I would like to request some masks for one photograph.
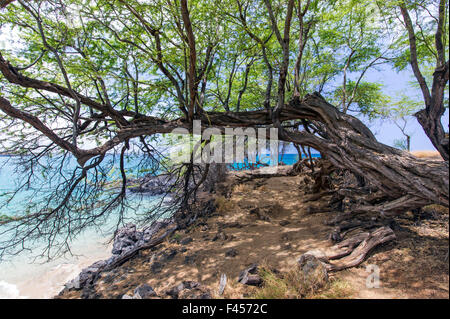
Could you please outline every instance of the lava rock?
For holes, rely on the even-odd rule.
[[[151,286],[147,284],[143,284],[139,286],[134,290],[134,294],[133,298],[136,299],[148,299],[149,297],[153,297],[157,296],[157,294]]]
[[[186,265],[194,264],[197,260],[197,255],[194,254],[192,255],[185,256],[184,263]]]
[[[150,271],[154,274],[160,273],[162,271],[163,265],[159,262],[156,261],[152,263],[150,267]]]
[[[225,256],[228,257],[236,257],[238,255],[238,251],[236,249],[232,248],[230,249],[225,252]]]
[[[247,285],[260,286],[262,283],[262,279],[258,274],[258,264],[253,264],[248,268],[244,269],[239,275],[238,280],[239,283]]]
[[[285,226],[291,223],[287,220],[281,220],[279,223],[280,226]]]
[[[161,262],[166,262],[170,261],[175,257],[178,252],[176,249],[169,249],[161,254],[160,259]]]
[[[88,267],[83,269],[79,275],[74,279],[65,284],[65,288],[69,290],[78,290],[82,289],[93,281],[98,271],[108,263],[105,261],[97,261]]]
[[[165,292],[165,294],[175,299],[212,299],[210,290],[204,287],[200,283],[193,281],[185,281]]]
[[[250,210],[249,213],[256,216],[257,218],[257,219],[265,221],[270,221],[270,217],[268,216],[270,212],[270,209],[266,208],[261,209],[258,207],[255,208]]]
[[[129,248],[132,248],[142,236],[142,232],[138,232],[136,229],[136,225],[130,223],[119,229],[114,239],[112,254],[119,255]]]
[[[312,283],[317,287],[321,287],[325,285],[329,280],[328,273],[324,264],[320,261],[320,257],[318,258],[312,254],[304,253],[298,260],[298,265],[301,271],[305,281],[307,284]]]
[[[165,175],[151,176],[153,175],[147,175],[139,180],[130,180],[129,182],[134,184],[139,183],[139,186],[129,187],[128,190],[134,193],[145,193],[151,195],[159,195],[171,192],[171,186],[175,183],[175,178]]]
[[[181,245],[186,245],[192,242],[194,240],[190,237],[186,237],[188,238],[185,238],[182,240],[180,242]]]
[[[172,218],[154,222],[148,227],[139,232],[136,228],[136,225],[130,223],[119,229],[116,234],[113,245],[112,256],[106,260],[99,261],[84,269],[82,271],[76,278],[66,283],[64,290],[82,290],[86,285],[94,283],[92,282],[99,277],[96,277],[100,269],[111,264],[124,254],[131,250],[141,246],[147,243],[162,229],[175,221]],[[162,264],[152,265],[152,272],[161,272]],[[170,252],[165,256],[166,260],[171,260],[176,253]],[[106,280],[109,281],[110,277]]]
[[[212,241],[222,240],[223,241],[227,240],[229,238],[223,231],[219,231],[212,239]]]
[[[86,285],[82,290],[81,295],[81,299],[98,299],[100,295],[96,293],[96,292],[93,286],[89,285]]]
[[[137,243],[139,244],[143,244],[148,242],[152,239],[154,235],[160,231],[162,229],[168,226],[172,221],[172,219],[164,219],[162,220],[153,222],[149,227],[143,229],[141,240]]]

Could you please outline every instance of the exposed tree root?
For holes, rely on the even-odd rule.
[[[397,238],[391,228],[385,226],[377,229],[371,233],[361,233],[351,238],[346,241],[346,246],[342,246],[342,242],[337,245],[336,250],[333,255],[330,255],[331,260],[340,258],[338,262],[327,265],[327,271],[337,271],[356,266],[362,263],[369,252],[377,246]],[[346,247],[345,253],[351,251],[351,253],[341,259],[341,257]],[[355,249],[349,248],[355,246],[357,242],[362,239],[362,241]]]
[[[325,251],[311,251],[304,254],[305,255],[313,255],[324,263],[327,271],[333,272],[342,270],[348,268],[354,267],[362,263],[369,252],[376,247],[397,238],[391,228],[387,226],[382,226],[371,232],[361,232],[331,247]],[[336,262],[329,262],[332,260],[336,260]]]

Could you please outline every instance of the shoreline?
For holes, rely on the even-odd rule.
[[[332,245],[327,237],[333,229],[324,222],[336,213],[316,209],[328,199],[305,202],[306,197],[298,185],[302,185],[305,175],[290,176],[281,171],[272,176],[259,172],[229,174],[246,181],[238,184],[228,179],[219,193],[203,198],[210,201],[214,197],[215,210],[200,216],[192,224],[180,229],[157,246],[143,250],[117,267],[103,272],[88,285],[80,289],[64,289],[56,298],[105,298],[109,299],[158,298],[168,299],[177,298],[291,298],[286,295],[270,295],[269,288],[238,282],[241,273],[253,265],[273,272],[273,276],[287,276],[292,269],[297,269],[297,259],[307,252],[316,249],[329,249]],[[445,298],[448,293],[448,265],[443,261],[448,247],[448,231],[444,227],[449,217],[435,212],[431,209],[430,213],[421,217],[410,215],[402,216],[393,223],[397,240],[376,248],[360,266],[336,273],[329,273],[329,283],[307,298]],[[383,274],[383,288],[375,291],[364,286],[367,275],[364,267],[369,264],[378,264]],[[229,279],[222,294],[217,294],[223,274]],[[151,295],[143,296],[138,294],[144,290],[151,291]],[[426,231],[429,237],[422,238],[418,230]],[[412,273],[421,275],[413,277],[403,269],[412,269]],[[434,253],[430,254],[429,247],[434,247]],[[417,225],[418,217],[424,225]],[[434,222],[434,215],[441,216]],[[283,287],[284,283],[280,281],[279,286]],[[423,260],[425,264],[416,261]]]
[[[1,266],[2,270],[2,275],[0,278],[0,298],[51,299],[63,288],[65,283],[73,278],[84,268],[88,266],[97,260],[109,256],[110,252],[110,247],[104,244],[102,240],[96,240],[88,239],[84,241],[78,241],[73,253],[78,256],[69,256],[58,258],[50,262],[41,263],[37,262],[31,263],[27,255],[21,255],[11,262],[2,262]]]

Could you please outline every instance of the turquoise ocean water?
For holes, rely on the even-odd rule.
[[[0,262],[0,298],[50,298],[56,294],[63,288],[63,284],[73,278],[85,267],[98,260],[110,257],[111,245],[106,243],[112,234],[107,232],[114,226],[112,220],[110,224],[106,223],[102,229],[88,229],[73,241],[71,247],[72,254],[46,262],[42,260],[35,260],[33,252],[21,254]],[[26,191],[19,192],[13,201],[6,206],[2,205],[2,199],[0,196],[0,215],[12,214],[27,205],[39,200],[40,196],[44,197],[47,192],[51,191],[54,181],[46,181],[43,173],[40,182],[44,181],[43,185],[36,194]],[[12,157],[0,156],[0,194],[14,189],[26,177],[14,168]],[[140,203],[137,209],[130,207],[126,214],[131,218],[136,215],[143,214],[151,208],[160,197],[136,195],[129,193],[129,203]],[[298,154],[285,154],[279,157],[279,161],[290,166],[298,160]],[[234,163],[229,165],[229,169],[236,170],[248,168],[248,161],[242,163]],[[109,178],[113,179],[118,176],[118,167],[112,166],[108,170]],[[130,167],[134,167],[137,159],[132,159],[127,162]],[[140,175],[130,168],[131,175]],[[69,165],[68,175],[74,166]],[[263,160],[267,164],[271,165],[270,160]],[[317,153],[312,157],[320,157]]]

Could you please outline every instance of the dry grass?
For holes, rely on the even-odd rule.
[[[314,299],[321,299],[338,298],[336,299],[349,298],[354,293],[349,284],[344,281],[337,279],[333,279],[328,282],[323,281],[319,276],[311,276],[307,280],[299,268],[295,268],[285,273],[277,273],[266,266],[262,266],[259,272],[264,282],[262,287],[253,291],[249,298],[262,299],[299,299],[303,298]]]
[[[239,184],[233,187],[233,193],[242,193],[246,194],[252,191],[253,189],[253,187],[251,185],[247,184]]]
[[[348,282],[337,278],[330,280],[330,282],[325,289],[315,294],[310,296],[309,298],[314,299],[346,299],[350,298],[354,295],[355,291]]]
[[[449,213],[449,208],[441,205],[433,204],[432,205],[428,205],[422,208],[423,211],[428,211],[426,212],[433,211],[434,211],[438,213],[443,215],[446,214],[448,215]]]
[[[416,157],[421,158],[429,158],[438,159],[442,159],[442,158],[439,153],[440,152],[434,151],[413,151],[410,153]]]
[[[233,201],[227,199],[223,196],[219,196],[215,198],[215,202],[217,209],[216,211],[221,214],[223,214],[227,213],[235,208],[235,205]]]
[[[250,297],[256,299],[286,299],[291,295],[290,291],[293,290],[291,286],[287,281],[280,277],[272,271],[266,268],[262,267],[259,272],[259,273],[262,278],[264,283],[262,288],[256,290]]]

